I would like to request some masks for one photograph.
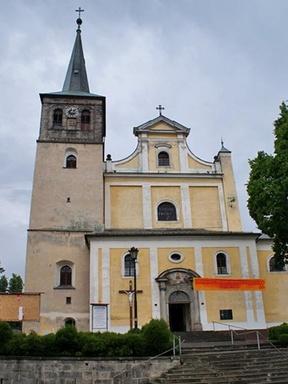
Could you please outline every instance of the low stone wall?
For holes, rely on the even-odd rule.
[[[93,358],[89,359],[81,358],[26,358],[28,357],[11,358],[2,356],[0,359],[0,384],[143,384],[148,383],[149,378],[160,376],[164,372],[180,363],[178,359],[163,358],[159,358],[151,360],[126,358],[113,359]]]

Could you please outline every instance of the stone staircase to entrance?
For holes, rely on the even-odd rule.
[[[254,340],[243,340],[244,337],[232,346],[227,333],[220,334],[216,335],[209,331],[206,335],[196,334],[187,335],[183,347],[183,352],[180,365],[156,379],[150,381],[151,384],[183,384],[187,383],[202,384],[226,384],[230,383],[238,384],[242,383],[253,384],[276,383],[288,384],[288,350],[283,349],[279,350],[272,348],[270,344],[263,342],[259,351]]]

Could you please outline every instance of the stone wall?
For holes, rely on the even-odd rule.
[[[78,358],[32,358],[26,357],[18,358],[0,357],[0,384],[143,384],[148,383],[149,378],[158,376],[169,369],[179,364],[179,359],[161,358],[151,360],[137,359],[115,359],[113,360],[96,358],[92,359]]]

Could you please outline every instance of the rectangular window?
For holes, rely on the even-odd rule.
[[[232,309],[221,309],[220,312],[220,320],[233,320],[233,316]]]
[[[72,300],[71,302],[71,297],[66,297],[66,304],[71,304]]]

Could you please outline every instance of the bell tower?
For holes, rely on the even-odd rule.
[[[105,127],[105,97],[90,92],[81,38],[81,27],[80,8],[77,23],[76,37],[62,91],[40,94],[42,109],[35,165],[26,258],[26,292],[43,292],[41,301],[40,324],[30,324],[30,328],[42,333],[63,327],[66,321],[74,321],[79,330],[89,330],[89,252],[85,242],[85,234],[95,230],[103,225],[103,162]]]

